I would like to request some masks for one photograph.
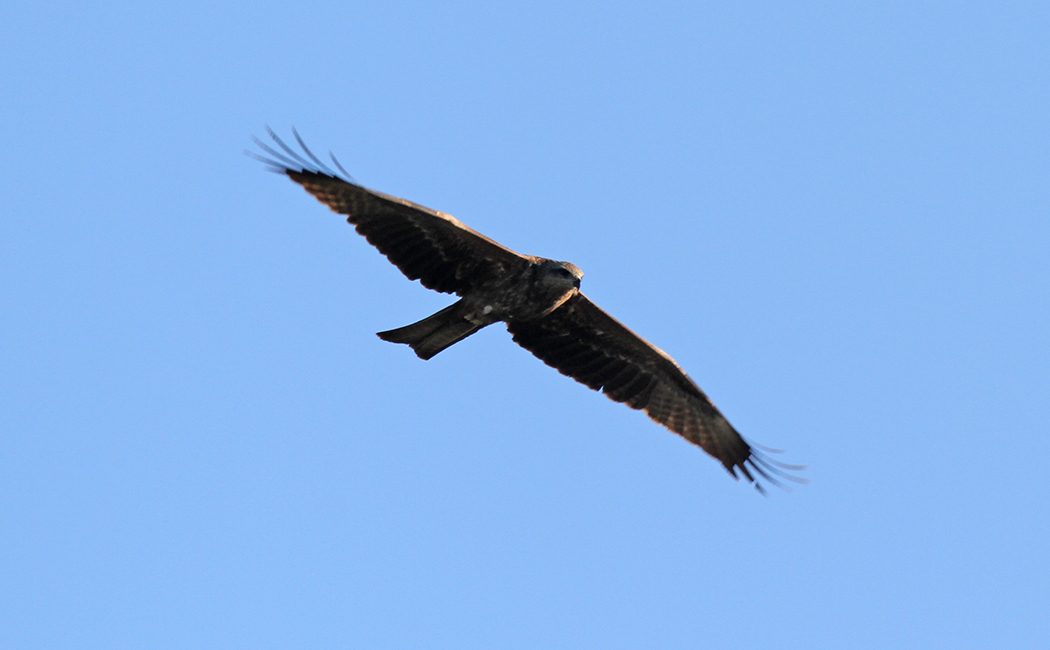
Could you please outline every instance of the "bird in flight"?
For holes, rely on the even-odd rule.
[[[590,301],[579,289],[584,272],[571,263],[516,253],[464,225],[450,215],[395,197],[370,190],[356,183],[332,155],[336,173],[311,152],[293,128],[301,153],[288,146],[269,128],[276,149],[255,137],[254,141],[266,155],[247,152],[276,172],[287,176],[332,210],[347,217],[347,221],[411,280],[418,280],[427,289],[459,295],[460,300],[428,317],[404,327],[377,333],[382,340],[409,345],[418,357],[427,360],[492,323],[504,322],[514,341],[553,368],[613,400],[644,411],[650,418],[715,457],[735,479],[741,473],[759,492],[766,493],[761,480],[784,488],[781,478],[800,483],[808,482],[785,471],[805,469],[769,458],[744,439],[672,357],[646,341]]]

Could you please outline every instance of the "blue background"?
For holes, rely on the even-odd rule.
[[[0,9],[0,196],[0,645],[6,648],[639,648],[1030,648],[1050,646],[1048,418],[1050,363],[1050,6],[1044,2],[673,3],[237,3],[103,4],[34,2]],[[320,154],[331,149],[362,184],[445,211],[517,251],[576,262],[590,298],[678,359],[743,434],[809,466],[811,485],[763,498],[682,439],[542,365],[495,326],[425,363],[373,333],[410,323],[451,302],[406,280],[346,224],[294,185],[241,154],[267,122],[285,136],[293,124]]]

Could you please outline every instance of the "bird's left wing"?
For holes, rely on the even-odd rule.
[[[784,465],[761,454],[737,432],[696,384],[671,357],[636,334],[597,306],[580,292],[540,320],[507,323],[514,341],[560,372],[632,408],[643,410],[650,418],[686,439],[720,461],[735,478],[738,470],[762,492],[759,477],[778,485],[780,477],[799,482],[805,481],[781,471],[802,467]]]
[[[533,258],[516,253],[466,226],[450,215],[392,196],[373,191],[358,185],[344,172],[345,177],[331,170],[311,153],[296,133],[296,137],[307,159],[289,147],[270,130],[270,134],[281,152],[256,139],[256,143],[268,156],[250,154],[270,166],[272,170],[286,175],[335,212],[346,216],[349,223],[409,278],[432,290],[463,295],[476,285],[525,267],[532,262]]]

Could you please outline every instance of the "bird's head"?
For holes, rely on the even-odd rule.
[[[583,273],[579,268],[568,262],[549,260],[545,260],[539,265],[540,276],[543,283],[560,289],[564,291],[568,291],[572,289],[579,289]]]

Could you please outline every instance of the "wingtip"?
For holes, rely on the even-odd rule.
[[[333,154],[332,158],[339,171],[334,171],[313,154],[295,128],[290,128],[305,157],[284,142],[269,125],[264,125],[264,129],[278,149],[277,149],[252,134],[251,139],[263,154],[246,150],[245,154],[266,165],[268,170],[290,176],[298,174],[321,176],[356,184],[354,180],[337,161]]]
[[[811,483],[810,479],[794,475],[787,472],[805,471],[809,466],[803,465],[791,465],[768,457],[762,451],[770,453],[782,453],[782,451],[772,449],[746,441],[748,445],[748,455],[746,459],[734,462],[724,461],[726,468],[733,477],[739,480],[741,474],[761,494],[768,497],[769,493],[763,485],[763,481],[776,487],[786,492],[794,492],[789,483],[793,483],[797,485],[807,485]],[[736,474],[739,469],[740,475]]]

